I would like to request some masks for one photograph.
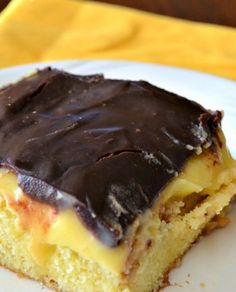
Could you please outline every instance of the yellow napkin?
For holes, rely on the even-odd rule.
[[[190,22],[119,7],[87,1],[65,0],[12,0],[10,5],[0,14],[0,66],[5,67],[24,63],[53,60],[70,59],[120,59],[150,62],[158,63],[195,69],[216,74],[227,77],[236,79],[236,29],[213,25]]]

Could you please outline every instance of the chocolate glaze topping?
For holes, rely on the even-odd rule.
[[[124,239],[125,233],[136,217],[152,205],[165,185],[180,172],[189,157],[207,147],[214,149],[217,131],[221,118],[220,112],[212,113],[195,103],[142,81],[108,80],[101,75],[89,76],[77,76],[47,68],[15,84],[4,88],[0,92],[0,153],[1,165],[13,169],[17,174],[20,186],[30,197],[54,206],[59,210],[73,208],[87,228],[105,244],[112,247],[116,246]]]

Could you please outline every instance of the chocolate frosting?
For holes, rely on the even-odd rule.
[[[160,192],[173,177],[177,176],[190,156],[208,147],[214,148],[216,132],[222,118],[219,112],[211,113],[196,103],[151,85],[143,81],[109,80],[100,75],[88,76],[77,76],[50,68],[46,68],[33,75],[5,88],[0,91],[0,153],[1,165],[13,169],[17,175],[21,188],[32,198],[56,207],[59,211],[68,208],[73,208],[87,228],[106,245],[114,247],[120,244],[128,228],[137,216],[153,205]]]

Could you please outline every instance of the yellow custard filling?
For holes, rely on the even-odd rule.
[[[106,246],[101,242],[80,222],[79,218],[73,210],[66,210],[58,213],[54,208],[36,201],[24,194],[18,185],[16,175],[10,171],[2,168],[0,172],[0,193],[6,201],[8,209],[17,214],[18,219],[16,223],[20,232],[29,231],[31,235],[31,239],[27,247],[33,258],[40,266],[44,267],[47,263],[54,251],[55,245],[60,246],[67,247],[80,254],[85,258],[93,260],[105,268],[115,273],[119,274],[124,271],[131,251],[132,241],[134,237],[131,226],[126,238],[121,245],[115,248],[111,248]],[[185,167],[183,172],[173,179],[161,193],[154,207],[148,210],[154,213],[159,211],[159,206],[163,204],[173,197],[178,198],[182,198],[194,193],[212,195],[227,179],[230,183],[230,172],[235,178],[235,163],[226,149],[219,150],[218,157],[213,158],[214,154],[206,154],[196,155],[189,160]]]

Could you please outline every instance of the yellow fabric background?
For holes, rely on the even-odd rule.
[[[25,63],[50,60],[69,59],[118,59],[150,62],[195,69],[216,74],[230,78],[236,79],[236,29],[220,26],[197,23],[170,18],[124,8],[87,1],[65,0],[12,0],[11,4],[0,14],[0,67],[5,67]]]

